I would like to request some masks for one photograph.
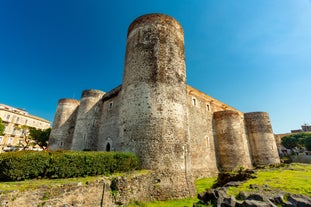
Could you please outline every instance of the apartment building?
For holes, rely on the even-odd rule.
[[[46,129],[51,127],[50,122],[42,118],[36,116],[30,115],[27,111],[3,104],[0,104],[0,118],[2,119],[2,123],[5,125],[5,129],[3,135],[0,135],[0,151],[2,150],[7,151],[12,150],[19,147],[24,141],[24,137],[27,132],[23,126],[33,127],[39,129]]]

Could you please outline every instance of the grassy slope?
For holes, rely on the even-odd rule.
[[[241,191],[253,191],[249,187],[250,184],[254,184],[259,186],[268,185],[272,189],[274,189],[296,194],[303,194],[311,197],[311,164],[291,164],[291,165],[276,169],[265,169],[257,171],[258,178],[249,180],[242,185],[237,188],[230,188],[228,193],[233,195],[237,195]],[[34,189],[38,186],[52,186],[56,185],[80,182],[83,184],[94,181],[100,178],[100,176],[95,177],[77,178],[64,179],[43,180],[29,180],[17,182],[0,182],[0,190],[4,191],[17,189],[21,190],[28,189]],[[175,200],[160,202],[160,201],[149,203],[140,203],[132,204],[128,207],[169,207],[192,206],[193,202],[199,201],[195,198],[187,198],[189,199]],[[196,181],[197,192],[203,192],[207,189],[211,187],[216,179],[214,178],[205,178]]]
[[[230,187],[228,193],[235,196],[241,191],[248,192],[255,191],[248,187],[252,184],[259,186],[263,186],[268,185],[271,190],[282,191],[291,193],[296,194],[303,194],[311,197],[311,164],[299,164],[295,163],[281,168],[273,169],[266,169],[258,170],[256,174],[258,177],[254,179],[250,179],[239,187]],[[188,206],[192,206],[193,202],[197,202],[199,200],[195,198],[188,198],[190,199],[175,200],[160,202],[144,203],[132,204],[128,207],[173,207]],[[196,182],[197,191],[200,193],[211,187],[216,179],[214,178],[210,178],[206,179],[201,179]]]
[[[271,190],[282,191],[291,193],[296,194],[301,194],[311,196],[311,164],[303,164],[293,163],[291,165],[276,169],[267,169],[261,170],[257,172],[258,178],[249,180],[237,188],[230,188],[228,193],[232,195],[237,195],[241,191],[252,191],[249,186],[252,184],[257,185],[264,188],[264,185],[268,185]]]

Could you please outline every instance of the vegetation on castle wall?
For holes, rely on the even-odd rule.
[[[138,160],[136,156],[130,153],[116,152],[99,152],[63,151],[47,152],[22,151],[18,152],[13,152],[0,154],[0,181],[12,181],[37,178],[66,178],[99,175],[108,175],[117,172],[124,172],[134,170],[138,168]]]

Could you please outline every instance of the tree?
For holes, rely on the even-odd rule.
[[[299,149],[303,149],[305,148],[310,151],[311,149],[311,133],[298,133],[294,134],[288,135],[284,137],[283,137],[281,142],[284,147],[288,149],[299,148]]]
[[[46,149],[47,147],[49,136],[50,136],[51,128],[45,129],[43,130],[34,128],[30,128],[29,133],[30,138],[35,141],[35,143],[39,145],[42,149]]]
[[[291,136],[292,135],[288,135],[288,136],[283,137],[281,141],[282,145],[286,148],[288,149],[292,149],[298,146],[298,144],[296,138]]]
[[[0,117],[0,135],[3,135],[4,129],[5,131],[5,126],[2,122],[2,120]]]
[[[305,138],[304,143],[305,141],[305,147],[307,151],[311,151],[311,133],[310,136]]]
[[[29,136],[29,132],[31,128],[32,128],[34,127],[30,127],[25,125],[20,125],[22,126],[15,126],[15,130],[20,130],[21,132],[22,137],[21,135],[22,139],[23,137],[23,142],[20,142],[19,145],[22,146],[23,150],[24,150],[30,146],[31,146],[33,142],[32,141]]]

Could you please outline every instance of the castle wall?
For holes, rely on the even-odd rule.
[[[274,164],[280,163],[277,146],[272,129],[268,113],[264,112],[254,112],[250,113],[244,113],[245,122],[250,143],[252,159],[255,166]]]
[[[70,99],[60,99],[58,103],[57,109],[55,115],[53,124],[49,140],[49,150],[66,149],[70,149],[73,137],[73,135],[78,108],[80,103],[78,100]]]
[[[236,109],[214,98],[196,89],[189,85],[187,85],[187,88],[188,96],[192,94],[195,94],[195,97],[193,96],[192,101],[192,102],[194,101],[193,98],[197,97],[198,97],[204,101],[201,103],[204,103],[207,110],[213,112],[228,110],[236,111],[237,112],[241,114],[243,114],[243,113]]]
[[[213,98],[186,84],[183,29],[177,21],[169,16],[158,14],[152,14],[138,17],[129,27],[128,31],[124,72],[122,85],[106,93],[96,90],[84,90],[80,101],[65,99],[59,101],[50,138],[49,149],[59,149],[113,151],[129,151],[135,153],[140,159],[141,167],[155,171],[154,184],[157,188],[151,195],[162,199],[168,199],[186,197],[195,194],[194,178],[201,177],[214,176],[220,171],[232,171],[241,167],[250,168],[254,165],[262,165],[280,163],[268,114],[260,112],[244,114],[236,109]]]
[[[121,139],[119,137],[119,124],[120,126],[119,119],[120,98],[119,93],[120,95],[121,86],[118,87],[105,94],[102,99],[103,104],[102,105],[102,111],[100,119],[99,131],[98,136],[98,143],[97,150],[102,151],[119,151],[121,147],[120,146]]]
[[[122,93],[120,109],[120,136],[123,140],[122,147],[122,151],[131,151],[136,153],[140,159],[142,167],[149,169],[156,170],[159,177],[158,181],[159,189],[171,198],[178,198],[193,195],[195,191],[193,180],[190,180],[189,171],[189,158],[188,149],[189,139],[187,131],[186,78],[185,70],[183,30],[179,23],[174,19],[165,15],[152,14],[137,18],[130,26],[128,31],[127,48],[122,88]]]
[[[82,92],[80,104],[77,116],[76,122],[71,149],[74,150],[85,150],[83,149],[96,150],[97,148],[97,142],[99,122],[101,112],[99,111],[102,107],[102,102],[100,101],[104,94],[104,92],[97,90],[86,90]]]
[[[243,115],[242,117],[237,111],[226,110],[228,111],[220,111],[214,113],[214,119],[215,131],[217,135],[216,144],[216,149],[217,155],[219,159],[219,166],[221,171],[229,171],[236,170],[241,167],[248,168],[252,168],[248,143],[245,131]]]
[[[188,106],[188,125],[190,141],[190,149],[189,149],[191,160],[191,170],[194,177],[196,178],[200,177],[213,176],[217,175],[218,171],[217,166],[214,138],[212,126],[213,117],[213,113],[210,104],[209,100],[205,97],[198,91],[192,88],[190,89],[189,86],[187,92]]]

